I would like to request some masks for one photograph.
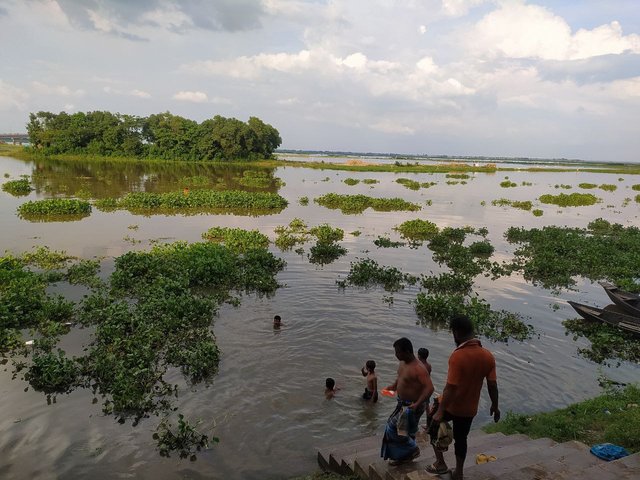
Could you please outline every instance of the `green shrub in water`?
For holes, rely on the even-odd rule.
[[[406,245],[402,242],[395,242],[390,240],[389,238],[385,237],[378,236],[378,238],[377,239],[373,241],[374,245],[375,245],[380,248],[397,248],[401,246]]]
[[[299,201],[299,204],[303,206],[307,206],[309,202],[309,198],[306,196],[302,196],[304,197],[300,197],[298,201]]]
[[[580,183],[578,186],[583,189],[593,189],[597,187],[597,184],[589,183]]]
[[[407,178],[398,178],[397,180],[396,178],[396,183],[400,184],[409,189],[414,190],[419,190],[420,188],[420,182],[415,181]]]
[[[508,180],[507,180],[500,182],[500,186],[504,188],[510,188],[517,187],[517,184]]]
[[[394,228],[396,230],[400,233],[403,238],[414,242],[418,242],[428,240],[438,233],[439,229],[436,224],[427,220],[416,219],[406,221]]]
[[[562,193],[558,195],[545,194],[539,198],[540,202],[547,204],[554,204],[562,207],[575,206],[586,206],[595,204],[599,201],[598,197],[591,194],[573,193],[569,195]]]
[[[381,266],[375,261],[369,258],[365,258],[351,263],[350,270],[345,280],[341,285],[345,286],[349,285],[369,288],[373,286],[382,286],[385,291],[395,292],[404,288],[406,284],[412,285],[417,282],[417,277],[402,273],[398,268]]]
[[[2,186],[2,190],[14,196],[25,196],[29,194],[33,190],[28,179],[22,179],[5,182]]]
[[[373,179],[364,179],[361,181],[365,184],[366,184],[370,185],[379,183],[379,180]]]
[[[214,227],[202,234],[203,239],[217,243],[222,243],[233,252],[243,253],[249,250],[256,249],[268,249],[269,241],[268,237],[257,230],[247,230],[239,228],[221,227]]]
[[[472,255],[482,257],[489,257],[494,253],[494,248],[491,243],[485,240],[486,241],[480,241],[472,243],[469,247],[469,251],[470,251]]]
[[[473,282],[469,276],[453,273],[444,272],[436,276],[424,276],[421,281],[422,287],[432,294],[460,294],[465,295],[470,293]]]
[[[613,191],[617,190],[617,186],[613,184],[602,184],[598,187],[601,189],[607,191]]]
[[[307,224],[302,220],[298,218],[294,218],[289,224],[288,226],[277,226],[274,230],[277,236],[275,242],[276,246],[282,250],[290,250],[295,246],[306,242],[309,240],[309,236]]]
[[[344,183],[350,186],[352,186],[356,185],[360,183],[360,180],[352,178],[348,178],[344,180]]]
[[[364,212],[367,208],[371,208],[376,211],[381,211],[385,212],[392,211],[415,211],[420,210],[421,206],[398,198],[375,198],[363,195],[348,195],[329,193],[313,200],[320,205],[332,209],[339,209],[345,214],[358,214]]]
[[[543,215],[543,210],[539,209],[534,209],[533,211],[532,209],[532,214],[537,217],[539,217]]]
[[[635,191],[640,191],[640,184],[633,184],[631,188]]]
[[[75,199],[60,199],[59,198],[42,200],[30,201],[23,204],[18,207],[18,213],[21,218],[28,219],[35,219],[39,217],[66,217],[64,216],[75,217],[88,216],[91,212],[91,205],[87,201]]]
[[[465,180],[470,178],[470,175],[462,173],[458,174],[446,174],[446,178],[465,179]]]

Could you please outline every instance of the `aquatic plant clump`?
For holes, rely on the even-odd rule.
[[[619,224],[613,224],[603,219],[598,219],[588,224],[587,228],[573,228],[553,226],[546,226],[541,229],[528,229],[512,227],[506,231],[505,236],[510,243],[521,244],[514,253],[514,259],[506,265],[508,269],[522,272],[526,279],[547,288],[567,288],[575,284],[575,277],[582,276],[593,281],[602,280],[612,281],[628,290],[640,291],[640,285],[635,282],[640,270],[640,258],[637,254],[640,249],[640,229],[634,226],[625,227]]]
[[[403,238],[415,242],[419,242],[428,240],[434,237],[439,231],[439,229],[436,224],[427,220],[416,219],[414,220],[408,220],[397,226],[394,229],[400,233]]]
[[[343,214],[358,214],[364,212],[366,209],[371,208],[376,211],[384,212],[395,211],[415,211],[420,210],[420,206],[414,203],[408,202],[399,198],[375,198],[363,195],[349,195],[330,193],[314,199],[314,201],[320,205],[330,209],[340,209]]]
[[[362,180],[362,183],[369,185],[378,184],[380,180],[368,178]]]
[[[360,180],[352,178],[348,178],[344,180],[344,183],[350,186],[352,186],[356,185],[360,183]]]
[[[579,188],[586,189],[592,189],[597,188],[598,184],[588,183],[584,182],[586,183],[579,183],[578,186]]]
[[[532,209],[532,214],[537,217],[539,217],[543,215],[543,210],[539,209],[534,209],[533,211]]]
[[[586,206],[593,205],[601,200],[599,198],[591,194],[573,193],[569,195],[562,193],[558,195],[544,194],[539,198],[540,202],[547,204],[554,204],[562,207],[577,206]]]
[[[462,179],[465,180],[470,178],[470,175],[463,173],[459,173],[461,174],[446,174],[446,178]]]
[[[91,214],[91,206],[89,202],[77,199],[65,199],[55,198],[53,199],[46,199],[26,202],[18,207],[18,213],[20,217],[28,220],[35,219],[45,219],[48,217],[54,218],[59,217],[82,218]]]
[[[277,236],[275,242],[277,247],[284,251],[292,249],[296,245],[302,244],[308,241],[310,237],[307,225],[304,221],[298,218],[294,218],[289,224],[288,226],[277,226],[274,230]]]
[[[414,285],[417,281],[417,277],[403,273],[395,267],[380,266],[374,259],[366,258],[351,263],[350,269],[349,273],[344,281],[337,281],[338,285],[344,287],[348,285],[368,288],[374,286],[382,286],[385,291],[395,292],[404,289],[405,285]]]
[[[454,315],[461,314],[468,315],[474,323],[476,331],[479,335],[498,341],[506,342],[510,339],[523,341],[531,337],[533,333],[533,327],[524,323],[519,315],[509,312],[492,310],[486,301],[474,297],[468,298],[460,294],[435,294],[427,295],[419,292],[416,299],[416,312],[422,323],[434,326],[440,325],[445,327]]]
[[[211,184],[211,180],[207,177],[198,175],[196,176],[188,176],[182,177],[179,181],[180,184],[186,187],[195,188],[203,188],[208,186]]]
[[[188,192],[179,191],[166,193],[132,192],[119,199],[104,199],[94,202],[97,208],[108,211],[118,209],[128,210],[133,212],[140,211],[149,213],[167,211],[188,211],[212,209],[230,210],[236,212],[243,212],[254,213],[267,212],[274,213],[283,209],[288,205],[288,201],[276,193],[262,192],[251,192],[231,190],[225,191],[219,191],[207,189],[200,189]]]
[[[511,206],[511,207],[523,210],[531,210],[532,206],[532,201],[515,201],[503,198],[491,201],[491,205],[498,206]]]
[[[391,241],[388,237],[384,237],[378,236],[378,238],[377,239],[373,241],[374,245],[375,245],[380,248],[397,248],[401,246],[403,246],[406,244],[403,242],[399,242]]]
[[[2,186],[2,190],[14,196],[25,196],[29,194],[33,190],[28,179],[22,179],[5,182]]]
[[[436,276],[424,276],[421,280],[422,287],[432,294],[459,294],[466,295],[470,293],[473,282],[471,277],[456,273],[444,272]]]
[[[505,180],[500,183],[500,186],[503,188],[510,188],[517,187],[517,183],[509,181],[510,180]]]
[[[611,184],[602,184],[598,187],[602,190],[607,191],[613,191],[617,190],[617,185]]]
[[[400,184],[409,189],[414,190],[419,190],[420,188],[420,182],[415,181],[407,178],[398,178],[397,180],[396,178],[396,183]]]
[[[636,191],[640,191],[640,184],[635,184],[631,186],[632,190]]]
[[[269,243],[268,237],[257,230],[247,230],[239,228],[221,227],[214,227],[202,234],[203,239],[217,243],[222,243],[234,252],[243,253],[253,249],[264,249],[268,247]]]

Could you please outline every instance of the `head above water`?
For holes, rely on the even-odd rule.
[[[415,358],[411,341],[407,337],[402,337],[394,342],[393,346],[394,346],[396,358],[401,361],[410,361]]]
[[[326,379],[325,385],[327,389],[333,390],[335,386],[335,381],[333,378],[329,377]]]
[[[462,314],[458,314],[451,318],[450,323],[450,328],[453,334],[456,345],[459,345],[464,342],[474,337],[474,326],[472,320],[467,316]]]
[[[367,370],[372,373],[375,371],[376,365],[375,361],[371,360],[368,360],[365,365]]]
[[[429,350],[426,348],[419,348],[418,351],[418,358],[422,361],[426,361],[429,356]]]
[[[281,317],[279,315],[275,315],[274,318],[274,325],[279,325],[281,322]]]

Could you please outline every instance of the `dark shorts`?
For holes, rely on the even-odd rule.
[[[376,390],[376,392],[369,391],[366,387],[362,397],[365,400],[372,400],[373,402],[377,402],[378,398],[378,394]]]
[[[446,411],[443,416],[443,422],[451,421],[452,425],[454,444],[454,448],[456,457],[466,457],[467,451],[467,439],[472,423],[474,417],[462,417],[453,415]],[[429,436],[434,442],[437,438],[439,423],[432,421],[429,430]]]

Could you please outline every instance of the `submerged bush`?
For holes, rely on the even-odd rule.
[[[5,182],[2,186],[2,190],[14,196],[25,196],[29,194],[33,190],[28,179],[22,179]]]
[[[204,189],[187,192],[170,192],[166,193],[132,192],[119,199],[103,199],[95,202],[96,207],[104,210],[121,209],[132,211],[143,211],[151,213],[155,211],[182,211],[216,209],[228,210],[238,213],[276,212],[285,208],[288,203],[284,198],[277,194],[265,192],[253,192],[229,190],[225,191],[220,191]]]
[[[345,214],[356,214],[364,212],[367,208],[371,208],[376,211],[415,211],[420,210],[421,206],[398,198],[375,198],[362,195],[346,195],[342,194],[329,193],[313,200],[320,205],[332,209],[339,209]]]
[[[438,233],[439,229],[436,224],[427,220],[416,219],[406,221],[394,228],[396,230],[400,233],[403,238],[414,242],[418,242],[428,240]]]
[[[352,186],[356,185],[360,183],[360,179],[348,178],[344,180],[344,183],[350,186]]]
[[[473,282],[470,276],[454,273],[444,272],[436,276],[424,276],[421,281],[423,287],[431,294],[459,294],[466,295],[470,292]]]
[[[18,207],[18,213],[21,218],[28,219],[36,219],[40,217],[84,217],[90,215],[91,211],[91,205],[86,201],[75,199],[61,199],[55,198],[26,202]]]
[[[547,204],[554,204],[562,207],[575,206],[586,206],[596,204],[599,200],[597,197],[591,194],[573,193],[569,195],[562,193],[558,195],[544,194],[539,198],[540,202]]]
[[[243,253],[249,250],[256,249],[266,249],[269,244],[269,240],[267,236],[262,234],[257,230],[248,231],[240,228],[220,227],[214,227],[202,234],[203,238],[212,242],[225,244],[231,250],[235,252]]]
[[[417,279],[415,276],[405,274],[395,267],[387,267],[378,265],[378,263],[372,259],[366,258],[351,263],[350,270],[343,285],[349,285],[369,288],[373,286],[382,286],[385,291],[395,292],[404,288],[406,284],[412,285],[416,283]]]
[[[472,243],[469,247],[469,251],[470,251],[472,255],[477,256],[485,257],[489,257],[493,254],[494,250],[493,246],[490,242],[485,240],[486,241],[480,241]]]

